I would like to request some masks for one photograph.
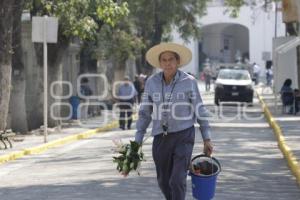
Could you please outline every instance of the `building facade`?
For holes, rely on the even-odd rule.
[[[282,22],[282,15],[278,12],[276,17],[275,7],[276,7],[275,3],[272,3],[265,7],[264,1],[255,5],[243,6],[240,10],[239,16],[236,18],[230,17],[230,14],[225,12],[226,8],[223,0],[215,0],[210,3],[207,8],[207,14],[199,20],[202,27],[201,40],[192,40],[186,45],[190,48],[194,55],[191,63],[182,69],[185,71],[190,72],[198,76],[199,72],[202,68],[205,61],[209,59],[211,63],[233,63],[239,60],[250,63],[257,63],[264,68],[267,61],[272,60],[272,39],[276,36],[285,36],[285,26]],[[175,31],[173,35],[174,42],[184,43]]]

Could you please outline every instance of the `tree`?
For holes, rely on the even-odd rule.
[[[13,16],[12,14],[13,21],[12,44],[13,53],[12,56],[12,69],[14,73],[12,73],[12,84],[11,82],[12,88],[10,98],[10,117],[11,127],[15,132],[19,132],[24,133],[28,131],[26,110],[25,95],[26,84],[25,77],[25,69],[23,61],[22,37],[22,27],[21,18],[25,4],[24,0],[15,0],[13,6]]]
[[[121,21],[114,27],[104,26],[100,32],[98,36],[98,43],[96,51],[97,57],[101,59],[108,59],[114,62],[114,67],[113,74],[108,74],[106,75],[112,78],[108,80],[112,83],[114,80],[118,80],[123,79],[125,74],[125,70],[126,60],[130,59],[134,60],[139,53],[139,52],[144,46],[142,40],[136,34],[136,28],[132,22],[128,18]]]
[[[205,14],[206,2],[208,1],[190,0],[154,0],[150,1],[146,0],[128,0],[128,2],[130,13],[129,17],[132,19],[137,29],[137,36],[142,38],[144,44],[144,48],[142,48],[141,53],[142,57],[137,65],[143,66],[139,71],[150,74],[153,68],[147,65],[144,57],[146,50],[152,46],[161,42],[162,41],[166,41],[170,39],[170,34],[173,28],[177,29],[183,39],[187,41],[189,37],[199,38],[200,34],[200,26],[197,19]]]
[[[11,73],[12,69],[11,65],[12,65],[11,61],[12,53],[12,17],[13,5],[14,1],[10,0],[1,0],[0,3],[0,130],[6,129],[7,123],[7,119],[9,107],[9,103],[11,87]]]
[[[101,28],[105,24],[113,26],[121,19],[128,14],[127,3],[116,3],[112,0],[55,0],[57,1],[49,0],[33,0],[28,6],[32,16],[41,16],[45,15],[58,17],[59,25],[58,40],[57,44],[48,44],[48,63],[49,67],[48,71],[49,77],[48,81],[50,86],[53,81],[61,80],[62,70],[61,63],[63,54],[67,48],[72,39],[77,38],[83,41],[91,41],[96,39],[97,33]],[[43,55],[42,46],[41,44],[36,44],[35,47],[39,67],[42,68]],[[49,126],[53,126],[58,125],[56,121],[50,118],[49,119]],[[55,101],[49,94],[48,97],[49,106]],[[55,94],[58,95],[62,93],[61,88],[56,88]],[[60,117],[60,110],[58,106],[54,114]],[[42,91],[39,91],[38,98],[43,98]],[[37,84],[40,84],[41,79],[37,79]],[[41,73],[39,77],[43,77]],[[42,114],[41,116],[38,118],[42,118]]]

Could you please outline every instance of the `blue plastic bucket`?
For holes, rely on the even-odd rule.
[[[200,162],[202,161],[206,161],[210,162],[212,169],[212,173],[209,175],[205,175],[199,174],[201,175],[196,175],[191,172],[188,174],[191,176],[192,188],[192,193],[194,198],[198,200],[210,200],[214,197],[215,193],[217,178],[217,177],[221,170],[221,166],[219,162],[216,158],[212,157],[208,157],[204,155],[197,155],[199,156],[195,156],[192,160],[192,164],[196,161]]]

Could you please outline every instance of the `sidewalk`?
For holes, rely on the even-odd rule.
[[[279,129],[283,136],[282,141],[279,141],[279,147],[281,142],[285,143],[287,147],[287,151],[291,152],[292,156],[292,160],[293,164],[289,162],[289,156],[285,155],[289,165],[297,179],[299,185],[300,187],[300,181],[299,177],[300,167],[299,162],[300,164],[300,114],[298,111],[297,115],[289,114],[282,112],[282,106],[279,95],[276,100],[274,93],[269,89],[264,87],[257,88],[258,93],[262,98],[268,108],[270,112],[273,117],[275,123],[279,125],[280,129]],[[294,169],[299,172],[295,174]],[[294,164],[294,167],[290,166]],[[297,176],[298,173],[298,178]]]
[[[12,154],[16,152],[21,152],[27,149],[49,144],[52,142],[57,141],[61,139],[65,139],[70,136],[70,137],[78,135],[83,133],[87,134],[86,138],[91,134],[95,133],[87,133],[97,129],[99,132],[108,129],[113,129],[118,127],[117,123],[118,115],[109,110],[103,110],[101,116],[90,118],[84,121],[76,120],[69,121],[62,124],[61,128],[55,127],[57,128],[49,128],[48,130],[47,143],[44,143],[44,137],[43,130],[39,129],[31,131],[30,134],[21,135],[17,135],[13,138],[11,138],[13,148],[3,149],[0,150],[0,157]],[[75,137],[70,140],[64,142],[67,143],[73,141]],[[78,139],[83,138],[84,134],[82,137],[78,137]],[[0,165],[3,160],[0,159]],[[58,147],[59,145],[53,145]]]

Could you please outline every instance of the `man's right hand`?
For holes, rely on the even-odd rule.
[[[213,147],[211,142],[208,138],[208,140],[204,140],[204,146],[203,151],[205,155],[210,157],[213,151]]]

